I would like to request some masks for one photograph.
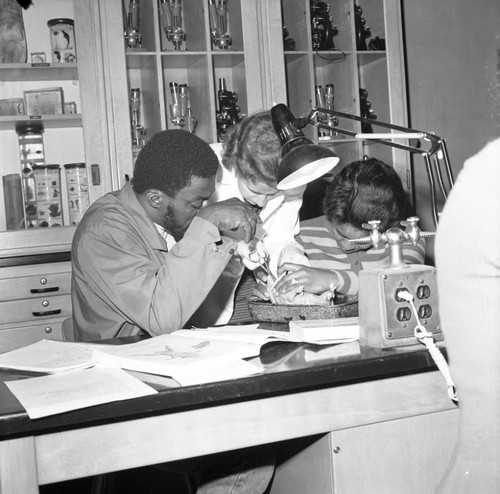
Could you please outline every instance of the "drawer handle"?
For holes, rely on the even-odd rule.
[[[32,315],[36,317],[37,317],[60,314],[61,313],[61,309],[55,309],[57,310],[44,311],[40,311],[32,312]]]
[[[59,291],[59,287],[47,287],[49,288],[34,289],[30,289],[30,293],[35,294],[46,293],[50,292],[54,292]]]

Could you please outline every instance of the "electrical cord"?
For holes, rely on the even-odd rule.
[[[345,61],[347,57],[345,53],[341,50],[336,48],[332,51],[341,54],[341,58],[329,58],[321,55],[319,51],[317,49],[314,53],[320,58],[327,61],[335,63],[339,63]]]
[[[414,297],[408,291],[404,290],[398,293],[398,296],[409,303],[415,316],[417,321],[417,325],[414,330],[414,335],[420,342],[426,346],[430,354],[443,377],[448,387],[448,395],[454,402],[458,402],[458,396],[454,382],[452,378],[448,364],[438,347],[436,345],[432,333],[427,330],[421,323],[414,302]]]

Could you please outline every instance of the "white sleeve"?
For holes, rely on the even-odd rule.
[[[275,197],[269,202],[261,213],[263,224],[263,228],[266,234],[263,241],[270,255],[270,266],[272,271],[276,272],[279,265],[283,262],[281,254],[284,247],[295,243],[293,238],[300,232],[299,213],[302,203],[302,197],[288,201],[284,200],[284,196],[280,195]],[[290,250],[290,254],[297,251]]]

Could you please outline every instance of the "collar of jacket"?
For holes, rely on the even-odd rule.
[[[153,248],[159,250],[167,251],[166,243],[159,233],[152,219],[148,215],[138,200],[136,195],[129,181],[116,194],[117,199],[121,202],[126,211],[133,217],[136,227],[148,240]]]

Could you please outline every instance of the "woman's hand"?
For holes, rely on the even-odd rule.
[[[255,288],[253,289],[252,294],[256,298],[267,301],[271,299],[268,291],[268,286],[267,282],[268,280],[268,276],[266,272],[261,268],[255,270],[254,273],[257,283]]]
[[[291,292],[303,291],[316,294],[320,294],[331,289],[332,286],[337,286],[339,281],[335,273],[325,269],[315,268],[298,264],[290,263],[285,263],[278,269],[278,275],[286,273],[276,284],[274,288],[278,293],[283,294]]]

